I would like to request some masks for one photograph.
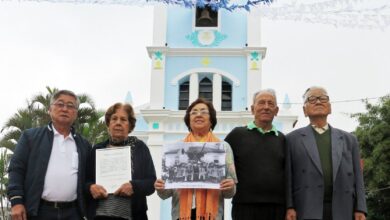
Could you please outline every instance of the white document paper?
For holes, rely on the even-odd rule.
[[[101,185],[107,190],[107,193],[114,193],[121,185],[130,181],[131,179],[131,154],[130,145],[125,147],[116,147],[101,149],[96,150],[96,184]]]
[[[163,152],[164,150],[162,165],[162,179],[165,180],[165,189],[180,188],[195,188],[218,189],[220,188],[220,182],[226,178],[226,152],[222,142],[176,142],[178,143],[164,144],[163,147]]]

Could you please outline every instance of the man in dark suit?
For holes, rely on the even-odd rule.
[[[304,94],[304,103],[303,110],[306,117],[309,117],[310,125],[296,130],[290,133],[286,136],[287,144],[287,160],[286,164],[287,180],[287,220],[315,220],[365,220],[367,211],[366,205],[362,172],[360,165],[359,147],[356,137],[349,133],[339,129],[330,126],[327,121],[327,117],[331,112],[331,106],[327,92],[323,87],[310,87]]]
[[[72,125],[76,119],[78,110],[79,102],[77,97],[73,92],[66,90],[60,90],[54,94],[51,100],[49,111],[51,121],[49,125],[42,127],[25,130],[19,140],[9,166],[9,175],[8,196],[11,203],[11,214],[13,220],[69,220],[86,219],[84,192],[86,158],[90,148],[89,143],[73,131]]]

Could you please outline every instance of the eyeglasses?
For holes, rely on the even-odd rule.
[[[61,109],[65,109],[66,108],[70,110],[76,110],[77,108],[74,104],[70,103],[64,104],[66,103],[60,102],[55,102],[57,103],[53,103],[53,105]]]
[[[329,101],[329,96],[323,95],[321,96],[311,96],[306,99],[306,102],[309,102],[311,104],[315,104],[317,101],[318,99],[321,103],[325,103]]]
[[[192,116],[203,115],[201,116],[207,115],[210,113],[206,110],[201,110],[199,111],[191,111],[190,114]]]

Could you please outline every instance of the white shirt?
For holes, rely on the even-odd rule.
[[[71,133],[66,137],[60,134],[53,126],[54,136],[53,145],[45,177],[44,187],[42,195],[42,199],[49,201],[63,202],[70,201],[74,201],[77,197],[77,191],[78,169],[79,162],[77,149],[75,141]]]

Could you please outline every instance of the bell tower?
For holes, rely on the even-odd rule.
[[[134,134],[144,139],[151,150],[158,177],[161,172],[162,147],[163,143],[181,140],[189,132],[183,120],[185,111],[189,104],[199,97],[203,98],[212,102],[217,112],[218,123],[213,132],[222,139],[235,127],[245,125],[253,119],[250,109],[253,94],[262,88],[262,63],[266,56],[267,49],[261,45],[261,30],[260,13],[250,13],[240,10],[232,12],[223,9],[215,10],[208,6],[201,6],[193,8],[187,8],[171,5],[158,5],[154,11],[153,45],[146,48],[151,61],[151,79],[150,104],[141,108],[137,120],[137,125]],[[170,219],[170,200],[162,201],[154,194],[149,200],[149,219]],[[281,110],[279,115],[274,121],[275,126],[284,132],[292,131],[292,125],[297,117],[288,115],[288,111]],[[225,211],[230,212],[230,204],[226,202]],[[225,215],[225,219],[230,219],[230,215]]]

